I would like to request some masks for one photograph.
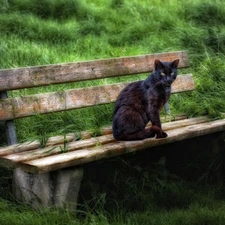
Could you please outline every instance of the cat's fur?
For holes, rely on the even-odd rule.
[[[175,60],[171,62],[162,62],[156,59],[154,63],[155,70],[145,79],[146,80],[134,82],[130,84],[122,90],[117,99],[115,106],[113,118],[113,135],[116,140],[138,140],[145,139],[150,137],[163,138],[168,136],[161,128],[160,115],[159,116],[160,111],[169,98],[171,93],[171,85],[177,77],[177,67],[180,59]],[[149,121],[151,121],[152,125],[150,128],[145,128]]]

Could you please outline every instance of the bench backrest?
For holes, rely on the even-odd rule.
[[[189,59],[186,51],[177,51],[179,52],[174,52],[127,57],[123,57],[99,60],[70,63],[20,68],[3,70],[0,70],[0,92],[4,92],[13,90],[51,85],[68,83],[81,81],[92,80],[136,74],[147,73],[151,72],[153,69],[155,59],[159,59],[162,61],[171,61],[178,58],[180,59],[179,68],[185,68],[189,66]],[[115,101],[119,93],[128,83],[126,81],[125,83],[109,84],[103,86],[99,86],[61,91],[24,96],[0,99],[0,120],[8,120],[30,116],[37,114],[42,114],[80,108],[101,104],[111,103]],[[191,74],[178,76],[172,87],[172,93],[186,91],[194,90],[194,82]]]

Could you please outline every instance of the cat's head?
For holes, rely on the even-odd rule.
[[[179,59],[177,59],[171,62],[161,62],[160,60],[156,59],[154,63],[155,70],[154,72],[157,77],[157,80],[160,80],[160,83],[164,86],[169,86],[173,83],[177,76],[177,68],[179,63]]]

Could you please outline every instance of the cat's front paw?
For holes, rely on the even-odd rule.
[[[162,131],[161,134],[156,136],[157,139],[162,138],[166,138],[168,136],[167,133],[166,133]]]
[[[166,138],[168,136],[167,133],[163,132],[162,133],[163,138]]]

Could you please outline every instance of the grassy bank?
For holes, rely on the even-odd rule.
[[[153,1],[149,3],[145,0],[139,1],[113,0],[109,1],[103,0],[93,1],[89,0],[83,1],[72,0],[60,1],[44,1],[42,5],[38,1],[2,0],[0,19],[0,68],[8,68],[67,62],[150,53],[181,50],[185,49],[189,51],[192,67],[189,71],[193,73],[196,79],[197,91],[192,94],[173,96],[171,102],[173,113],[186,112],[191,116],[207,114],[213,117],[218,117],[220,112],[225,111],[225,105],[223,101],[225,83],[224,71],[225,31],[224,25],[225,17],[225,3],[221,0],[213,2],[200,0],[194,1]],[[78,112],[61,113],[33,118],[16,120],[19,141],[31,139],[44,138],[39,135],[54,135],[55,130],[64,132],[78,131],[82,129],[93,129],[98,131],[99,127],[106,124],[110,124],[113,106],[103,106],[95,109]],[[84,85],[81,83],[44,88],[38,88],[36,92],[44,92],[57,89],[71,88]],[[29,90],[14,91],[9,95],[16,96],[35,92]],[[87,116],[85,120],[81,117],[85,112]],[[23,127],[30,127],[30,129],[23,129]],[[104,84],[110,81],[104,80]]]
[[[37,0],[0,0],[0,69],[48,64],[142,54],[181,50],[188,50],[190,57],[192,68],[186,71],[194,74],[197,89],[192,93],[172,96],[171,101],[172,113],[186,112],[189,116],[209,115],[213,118],[219,117],[221,112],[225,112],[225,63],[225,2],[221,0],[210,1],[206,0],[166,0],[131,0],[45,0],[41,1]],[[9,187],[11,171],[1,169],[0,208],[0,224],[46,225],[95,224],[103,225],[166,224],[171,225],[182,224],[195,225],[204,224],[223,225],[225,217],[224,210],[225,201],[223,185],[215,187],[204,183],[198,183],[185,181],[165,170],[164,165],[159,162],[149,169],[138,167],[131,169],[125,167],[127,173],[121,172],[123,168],[116,169],[112,175],[113,179],[113,190],[106,186],[99,187],[97,182],[83,183],[89,186],[89,202],[81,201],[77,218],[66,211],[50,210],[38,212],[32,210],[28,207],[14,202],[9,193]],[[91,129],[98,133],[100,126],[111,124],[113,105],[106,105],[89,109],[59,113],[16,120],[16,126],[19,141],[38,139],[43,140],[56,133],[78,132],[84,129]],[[60,85],[55,87],[39,88],[32,91],[28,89],[10,92],[9,96],[19,96],[58,89],[81,87],[83,83]],[[5,145],[5,140],[2,128],[3,124],[0,123],[0,145]],[[107,83],[111,80],[105,80],[100,82]],[[99,85],[91,82],[87,85]]]

